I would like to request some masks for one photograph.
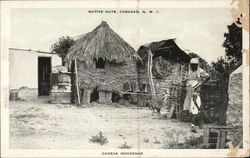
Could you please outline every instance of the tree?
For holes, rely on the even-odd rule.
[[[64,67],[65,63],[65,58],[67,54],[69,49],[75,42],[76,41],[68,36],[64,37],[62,37],[58,39],[60,40],[51,46],[51,50],[57,54],[58,54],[59,58],[60,56],[62,60],[62,64]]]
[[[235,69],[242,64],[242,51],[241,53],[242,47],[242,28],[240,28],[234,23],[232,24],[227,26],[228,28],[228,33],[224,33],[225,40],[222,46],[225,48],[226,56],[228,58],[229,62],[232,62],[233,69]]]
[[[242,64],[242,51],[241,53],[242,47],[242,28],[239,28],[235,23],[231,23],[233,24],[227,26],[228,30],[228,32],[226,33],[224,33],[225,40],[222,45],[225,49],[225,56],[223,57],[218,58],[217,61],[211,63],[213,67],[218,73],[219,77],[221,77],[227,80],[229,77],[230,73],[231,73],[238,67]]]
[[[216,62],[213,62],[211,63],[213,67],[216,71],[217,73],[217,77],[227,80],[228,79],[230,74],[233,70],[232,71],[232,67],[234,67],[234,63],[231,61],[230,61],[228,57],[222,57],[218,58]]]
[[[226,118],[225,111],[227,111],[228,103],[228,89],[229,77],[232,72],[238,67],[242,64],[242,51],[241,53],[242,47],[242,28],[237,27],[234,23],[226,27],[228,27],[228,32],[224,34],[225,40],[222,45],[225,49],[225,56],[223,57],[218,58],[217,61],[211,63],[213,67],[216,71],[216,75],[218,79],[221,83],[221,87],[223,87],[222,91],[221,98],[223,98],[223,103],[221,103],[221,108],[222,108],[221,112],[223,117],[221,118],[221,122],[225,124],[226,122]]]

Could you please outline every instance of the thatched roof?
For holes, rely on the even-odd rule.
[[[147,50],[150,49],[154,55],[153,57],[155,58],[156,57],[161,56],[165,57],[169,59],[176,59],[182,61],[186,63],[189,62],[190,58],[188,54],[187,54],[182,50],[181,50],[175,42],[175,39],[167,39],[169,40],[164,40],[156,42],[148,43],[150,44],[145,44],[141,46],[140,47],[137,52],[141,58],[145,60],[145,58],[146,60],[148,55]]]
[[[69,52],[66,57],[67,62],[68,61],[76,59],[83,61],[84,61],[88,64],[92,63],[94,59],[98,59],[101,58],[104,60],[109,62],[120,63],[126,62],[133,59],[139,59],[139,57],[133,48],[116,33],[113,31],[105,21],[101,21],[103,22],[93,30],[93,31],[86,34],[78,39],[74,45],[70,48]]]

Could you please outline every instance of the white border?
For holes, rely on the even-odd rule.
[[[195,1],[154,1],[152,0],[144,1],[139,0],[135,1],[113,1],[109,0],[104,2],[102,1],[88,1],[17,1],[1,1],[1,139],[1,155],[4,157],[37,157],[35,156],[44,157],[104,157],[100,154],[105,150],[32,150],[9,150],[9,126],[8,93],[8,64],[8,49],[9,43],[10,9],[13,8],[138,8],[136,9],[145,8],[216,8],[231,8],[231,0]],[[207,149],[202,150],[200,149],[181,149],[177,150],[169,149],[139,149],[144,154],[140,157],[224,157],[231,151],[228,149],[213,150]],[[249,144],[245,141],[249,141],[249,89],[246,88],[249,87],[249,65],[246,65],[246,54],[243,54],[243,79],[244,86],[243,95],[243,113],[244,119],[243,123],[244,129],[244,149],[241,149],[238,154],[240,155],[244,153],[249,149]],[[244,37],[243,48],[247,48],[249,51],[249,33],[244,31],[243,36]],[[110,149],[104,151],[115,151],[117,152],[125,150]],[[137,156],[127,155],[122,157],[139,157]],[[118,157],[116,156],[109,156],[105,155],[105,157]],[[126,150],[129,151],[136,151],[134,150]]]

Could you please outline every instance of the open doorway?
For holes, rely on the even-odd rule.
[[[49,57],[38,57],[38,92],[39,96],[49,95],[50,85],[50,81],[51,65],[51,58]]]
[[[119,94],[115,92],[112,92],[112,102],[117,103],[119,102],[120,98],[121,98]]]
[[[99,99],[99,91],[98,93],[97,88],[98,87],[94,88],[93,92],[91,94],[90,98],[90,102],[97,102]]]

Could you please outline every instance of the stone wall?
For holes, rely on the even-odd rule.
[[[228,96],[229,98],[227,116],[227,123],[230,125],[235,125],[240,126],[244,125],[242,123],[242,109],[243,101],[242,103],[243,98],[242,91],[242,67],[239,67],[238,69],[233,72],[230,76],[229,81]]]
[[[124,83],[129,82],[129,83],[134,82],[138,83],[137,82],[138,76],[137,77],[136,62],[132,61],[126,64],[118,64],[105,62],[105,68],[103,69],[96,68],[95,62],[94,61],[92,65],[87,65],[86,63],[79,61],[78,60],[77,64],[80,89],[89,89],[93,90],[95,87],[100,92],[104,91],[109,92],[115,92],[121,95],[124,90],[123,87]],[[110,98],[111,93],[104,95]],[[99,97],[103,97],[103,93],[99,93]],[[107,100],[105,98],[101,98],[100,100]]]
[[[222,79],[217,79],[219,80],[209,80],[208,82],[201,86],[200,96],[201,100],[201,108],[203,112],[202,118],[205,123],[209,123],[224,124],[225,122],[224,117],[225,119],[226,114],[225,110],[227,107],[227,88],[226,84],[222,84]],[[190,122],[192,121],[192,115],[186,111],[182,111],[180,119],[181,121]],[[184,88],[184,92],[182,94],[186,93]]]
[[[242,71],[243,69],[241,65],[240,67],[236,69],[233,73],[230,74],[228,88],[228,95],[229,99],[228,101],[227,120],[227,125],[229,126],[236,127],[230,132],[233,134],[229,135],[229,140],[231,140],[235,146],[239,144],[242,140],[243,134],[243,96],[242,91],[243,93],[242,76]],[[242,144],[240,144],[241,146],[242,148]]]
[[[216,80],[211,80],[209,81],[205,84],[201,86],[201,91],[200,95],[202,104],[202,108],[206,113],[209,118],[205,117],[204,118],[205,122],[211,123],[211,121],[214,123],[223,124],[225,123],[225,119],[224,119],[226,115],[227,101],[228,100],[227,93],[227,85],[222,82],[225,82],[226,82],[226,78],[222,81],[222,79],[218,79]]]

